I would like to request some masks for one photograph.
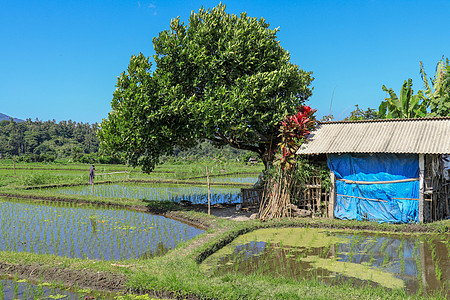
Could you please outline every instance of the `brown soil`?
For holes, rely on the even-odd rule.
[[[87,288],[98,291],[123,292],[126,290],[126,277],[122,275],[103,272],[95,272],[91,270],[77,270],[53,267],[49,267],[35,264],[29,265],[25,265],[9,264],[4,262],[0,262],[0,273],[9,276],[15,275],[19,278],[24,278],[37,281],[48,281],[60,283],[66,286],[77,286],[80,288]]]

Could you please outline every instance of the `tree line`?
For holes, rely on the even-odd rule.
[[[85,163],[125,163],[127,161],[121,153],[114,155],[108,155],[100,149],[97,135],[99,128],[98,124],[80,123],[72,121],[62,121],[58,123],[54,120],[50,121],[44,121],[27,119],[25,122],[17,122],[12,119],[8,120],[0,121],[0,158],[15,158],[19,161],[34,162],[52,162],[59,159]],[[189,149],[175,148],[172,154],[161,158],[164,161],[185,161],[206,159],[213,159],[220,162],[230,160],[247,162],[249,157],[255,157],[250,152],[229,147],[224,147],[220,149],[213,146],[208,140],[198,141],[197,146]]]
[[[62,121],[58,123],[54,120],[50,121],[44,121],[27,119],[25,122],[16,122],[12,119],[8,121],[6,120],[0,122],[0,155],[4,158],[18,157],[19,160],[32,161],[53,161],[56,159],[70,159],[74,161],[79,161],[83,156],[99,152],[99,140],[96,134],[98,130],[98,124],[80,123],[72,121]]]

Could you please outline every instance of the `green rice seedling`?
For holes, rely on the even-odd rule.
[[[436,277],[440,282],[442,279],[442,271],[440,267],[439,266],[439,261],[438,259],[435,263],[435,271]]]
[[[400,271],[402,273],[404,273],[405,269],[405,262],[403,254],[404,248],[404,242],[405,240],[403,236],[402,239],[398,248],[397,249],[397,253],[400,263],[401,268]]]
[[[388,265],[389,261],[389,254],[386,252],[384,256],[383,263],[382,262],[383,267],[386,267]]]
[[[348,256],[348,260],[349,262],[353,262],[354,248],[352,247]]]
[[[17,282],[13,282],[13,297],[14,299],[18,298],[19,284]]]

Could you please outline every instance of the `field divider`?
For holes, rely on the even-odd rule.
[[[162,179],[154,180],[132,179],[126,179],[125,182],[128,183],[150,183],[173,184],[178,184],[200,185],[202,186],[207,184],[200,181],[178,180],[160,180]],[[67,184],[53,184],[15,188],[18,190],[28,190],[43,189],[52,188],[65,187],[78,186],[89,185],[89,183],[69,183]],[[253,186],[253,183],[241,183],[219,182],[211,182],[210,185],[221,186],[237,186],[235,187],[244,186]],[[96,185],[101,184],[122,183],[124,179],[118,179],[116,180],[104,180],[95,182]]]
[[[217,177],[223,177],[231,175],[258,175],[262,172],[230,172],[232,173],[214,174],[209,174],[210,179],[212,177],[216,178]],[[200,176],[189,177],[186,179],[201,179],[206,178],[206,175],[204,175]]]

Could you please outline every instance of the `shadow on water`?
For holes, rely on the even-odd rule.
[[[449,235],[418,236],[396,235],[387,235],[367,233],[342,233],[317,229],[290,228],[286,229],[261,229],[238,238],[231,244],[207,259],[202,266],[205,271],[217,275],[229,273],[254,274],[295,279],[310,278],[317,278],[327,284],[337,284],[343,281],[349,282],[354,285],[369,285],[404,289],[411,294],[441,293],[443,295],[450,295],[450,240]]]

